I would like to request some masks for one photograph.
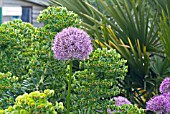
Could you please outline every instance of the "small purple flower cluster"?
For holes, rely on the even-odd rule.
[[[170,113],[170,78],[168,77],[169,78],[165,78],[162,82],[159,89],[162,94],[157,96],[155,96],[149,100],[146,104],[147,106],[146,105],[146,110],[149,110],[155,112],[159,114],[168,114],[169,111]]]
[[[170,78],[165,78],[161,84],[159,89],[161,93],[165,93],[170,92]]]
[[[146,109],[149,110],[156,112],[159,114],[167,114],[169,111],[169,105],[170,107],[169,103],[164,95],[157,95],[159,96],[155,96],[152,98],[146,103],[147,105]]]
[[[54,43],[52,49],[54,52],[55,58],[59,60],[71,60],[75,59],[82,60],[88,58],[89,54],[91,53],[93,49],[92,47],[90,38],[88,34],[84,31],[80,29],[71,27],[69,27],[64,29],[55,36]]]
[[[112,98],[115,100],[115,105],[117,106],[121,106],[125,104],[130,105],[131,103],[127,98],[120,96]],[[108,108],[107,111],[108,114],[112,114],[116,112],[114,109],[112,112],[110,108]],[[121,112],[120,110],[119,112]]]
[[[127,98],[120,96],[112,98],[115,100],[115,105],[117,106],[121,106],[125,104],[131,104],[131,103]]]

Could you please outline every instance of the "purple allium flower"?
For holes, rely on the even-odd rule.
[[[161,94],[166,97],[169,102],[170,102],[170,92],[165,93]]]
[[[161,93],[165,93],[170,92],[170,78],[168,77],[169,78],[165,78],[162,82],[159,89]]]
[[[167,112],[170,112],[170,92],[166,92],[168,93],[161,94],[166,98],[167,106],[167,110],[166,108]]]
[[[151,110],[149,111],[157,112],[159,114],[168,114],[168,113],[170,110],[170,102],[168,101],[166,96],[164,95],[160,95],[156,96],[150,99],[146,104],[146,110]]]
[[[108,114],[112,114],[117,111],[113,111],[109,108],[107,108],[107,112]]]
[[[64,29],[55,36],[54,43],[52,49],[54,52],[55,58],[59,60],[68,60],[77,59],[82,60],[88,58],[89,54],[91,53],[93,49],[92,47],[90,38],[88,34],[84,31],[80,29],[71,27],[69,27]]]
[[[116,107],[117,106],[121,106],[125,104],[131,104],[131,103],[127,98],[120,96],[116,97],[114,97]]]

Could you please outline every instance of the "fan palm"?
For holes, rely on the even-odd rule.
[[[161,41],[164,46],[165,50],[165,52],[169,60],[170,60],[170,38],[169,40],[170,36],[170,13],[169,15],[170,11],[170,1],[168,0],[163,0],[163,2],[157,1],[160,6],[160,7],[162,10],[162,16],[160,20],[160,25],[159,23],[160,27],[160,31],[159,34]]]

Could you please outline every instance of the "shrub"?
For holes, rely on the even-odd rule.
[[[0,65],[0,71],[2,72],[6,72],[10,71],[13,75],[18,76],[18,82],[23,85],[22,86],[22,90],[18,90],[18,92],[13,96],[18,96],[18,95],[23,93],[24,91],[29,92],[37,90],[43,90],[47,88],[54,89],[58,91],[55,96],[55,98],[64,99],[65,97],[63,93],[65,89],[65,81],[66,81],[65,77],[62,76],[65,75],[64,69],[66,67],[64,62],[54,60],[54,57],[51,50],[51,45],[53,38],[54,37],[48,37],[44,36],[47,34],[50,36],[51,34],[44,31],[40,31],[40,30],[34,27],[29,23],[25,23],[20,20],[13,20],[15,21],[8,22],[1,25],[0,28],[1,33],[0,36],[0,49],[1,53],[0,60],[1,64]]]
[[[24,92],[29,92],[37,90],[43,90],[47,88],[49,88],[58,91],[54,96],[51,101],[54,101],[54,99],[58,101],[64,101],[66,94],[65,89],[66,91],[66,85],[67,77],[63,76],[67,73],[65,71],[66,67],[65,62],[58,61],[54,60],[54,57],[51,50],[52,44],[54,37],[54,31],[49,31],[48,27],[44,23],[45,26],[41,28],[37,28],[33,27],[30,23],[25,23],[20,20],[16,20],[9,22],[5,23],[0,26],[0,52],[1,50],[0,62],[3,64],[0,64],[0,71],[2,72],[6,72],[10,71],[13,75],[18,76],[18,80],[22,85],[22,90],[19,91],[15,96],[16,96],[23,93]],[[55,15],[60,15],[60,19],[63,24],[66,23],[65,25],[72,26],[78,26],[78,24],[82,20],[79,20],[77,15],[73,13],[66,10],[66,8],[59,7],[60,13],[55,12],[56,11],[54,7],[52,8],[47,9],[43,12],[54,10]],[[57,23],[53,21],[55,23],[49,23],[47,24],[56,30],[55,33],[56,34],[59,30],[55,29],[55,27],[58,29],[57,27],[61,27],[61,26],[56,26]],[[43,19],[46,20],[44,16],[49,17],[47,14],[41,13],[43,14],[40,14],[41,19],[39,18],[42,23]],[[61,15],[64,15],[69,21],[62,21]],[[64,28],[60,28],[60,30],[63,29]],[[66,27],[67,26],[63,26],[62,27]],[[77,19],[78,21],[75,20]]]
[[[44,23],[44,27],[43,28],[48,31],[58,33],[56,32],[60,32],[62,29],[70,27],[70,26],[79,28],[81,23],[81,21],[78,16],[78,15],[72,12],[73,11],[69,11],[64,7],[48,7],[48,8],[42,11],[38,17],[38,22],[42,22]]]
[[[63,70],[67,66],[65,66],[64,62],[55,61],[51,50],[51,46],[52,38],[44,37],[44,32],[38,31],[40,30],[35,28],[29,23],[25,23],[20,20],[13,20],[15,21],[8,22],[1,25],[0,28],[1,33],[0,36],[0,49],[1,53],[0,60],[1,64],[0,65],[0,71],[2,72],[6,72],[10,71],[13,75],[18,76],[18,81],[22,86],[21,90],[19,90],[13,95],[11,96],[17,96],[23,93],[24,92],[29,92],[37,90],[43,90],[47,88],[54,89],[58,91],[57,95],[53,95],[57,98],[65,98],[64,94],[62,93],[65,89],[65,83],[66,79],[63,78],[64,73]]]
[[[75,94],[73,97],[72,102],[74,106],[72,107],[76,108],[74,110],[82,108],[84,109],[90,107],[91,107],[96,110],[105,110],[108,104],[109,105],[113,103],[109,100],[114,96],[119,95],[121,90],[119,88],[120,84],[117,82],[123,80],[125,75],[126,75],[127,70],[127,66],[125,65],[126,61],[127,60],[122,59],[120,55],[114,50],[112,49],[109,50],[105,48],[103,49],[98,49],[93,52],[92,53],[87,61],[82,61],[81,65],[85,70],[75,72],[74,77],[75,78],[73,81],[75,85],[74,90]]]
[[[28,70],[27,69],[27,65],[29,61],[28,57],[29,58],[33,49],[31,47],[32,41],[34,37],[33,36],[34,31],[35,33],[35,28],[29,23],[25,23],[20,20],[15,20],[2,24],[0,27],[0,50],[1,54],[0,59],[0,72],[6,72],[10,71],[13,75],[18,76],[22,76],[26,74],[27,74]]]
[[[39,91],[35,91],[28,94],[26,93],[17,97],[14,106],[9,106],[8,109],[5,110],[6,114],[10,114],[12,113],[17,114],[15,113],[24,114],[41,114],[39,113],[44,114],[57,114],[56,108],[57,109],[61,111],[64,109],[63,104],[57,102],[55,107],[51,102],[48,101],[48,97],[49,98],[54,95],[54,91],[48,89],[43,92],[43,93]]]
[[[102,49],[99,48],[95,50],[90,56],[88,60],[89,61],[83,61],[85,62],[81,65],[85,65],[83,67],[89,70],[94,73],[98,76],[99,76],[104,79],[105,78],[113,78],[117,79],[119,78],[123,80],[125,75],[126,75],[127,71],[127,66],[125,65],[127,61],[128,60],[124,60],[119,53],[118,53],[115,51],[117,50],[104,48]]]
[[[40,31],[40,29],[37,29],[34,35],[35,35],[35,38],[33,42],[32,40],[32,48],[35,49],[31,51],[32,55],[33,56],[29,58],[29,61],[27,65],[28,68],[27,79],[23,81],[23,88],[27,90],[29,92],[37,90],[43,90],[48,88],[53,90],[57,91],[53,97],[53,99],[52,101],[56,100],[59,101],[65,99],[65,95],[66,83],[67,78],[65,77],[66,71],[66,65],[64,61],[61,61],[55,60],[53,53],[51,49],[53,40],[53,37],[47,37],[46,34],[51,35],[50,33],[46,33],[45,31]]]

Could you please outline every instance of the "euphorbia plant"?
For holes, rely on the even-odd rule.
[[[51,31],[49,32],[57,33],[61,31],[63,29],[71,26],[74,27],[79,28],[81,24],[81,20],[77,14],[71,11],[68,11],[66,7],[47,7],[49,8],[45,9],[44,10],[40,12],[40,14],[37,19],[39,23],[40,22],[43,22],[44,24],[45,25],[41,28],[44,28],[47,32]]]
[[[63,102],[58,103],[57,101],[55,106],[50,102],[48,100],[50,97],[54,95],[54,91],[52,90],[46,89],[48,90],[44,90],[44,92],[36,91],[32,92],[28,94],[29,93],[26,93],[17,97],[14,106],[9,106],[7,110],[6,108],[4,112],[4,110],[0,110],[1,113],[4,114],[57,114],[57,111],[63,110],[64,108],[63,104],[61,103]]]
[[[23,75],[23,79],[27,77],[25,76],[28,72],[28,63],[30,60],[31,59],[33,50],[32,43],[35,39],[35,28],[30,23],[22,22],[22,20],[15,20],[4,23],[0,26],[0,64],[0,72],[4,72],[4,73],[9,71],[10,72],[14,75],[17,76],[19,76],[19,82]]]
[[[113,96],[116,96],[121,93],[122,89],[120,89],[121,83],[123,83],[124,78],[128,70],[128,66],[126,66],[126,64],[127,60],[123,59],[120,54],[115,51],[117,50],[111,49],[103,48],[101,49],[99,48],[95,50],[90,54],[88,59],[81,62],[80,63],[80,68],[85,70],[77,71],[74,74],[74,95],[72,100],[72,104],[74,104],[74,111],[76,111],[81,108],[82,108],[86,109],[90,107],[93,110],[106,110],[107,105],[108,105],[112,104],[110,100]]]
[[[82,60],[87,59],[89,55],[92,51],[93,49],[91,43],[90,37],[89,36],[86,32],[82,30],[77,28],[69,27],[64,29],[55,36],[54,43],[52,49],[54,52],[55,58],[59,60],[67,60],[69,63],[69,70],[68,87],[67,104],[67,114],[69,114],[70,110],[70,103],[71,85],[72,67],[72,61],[75,60]]]

